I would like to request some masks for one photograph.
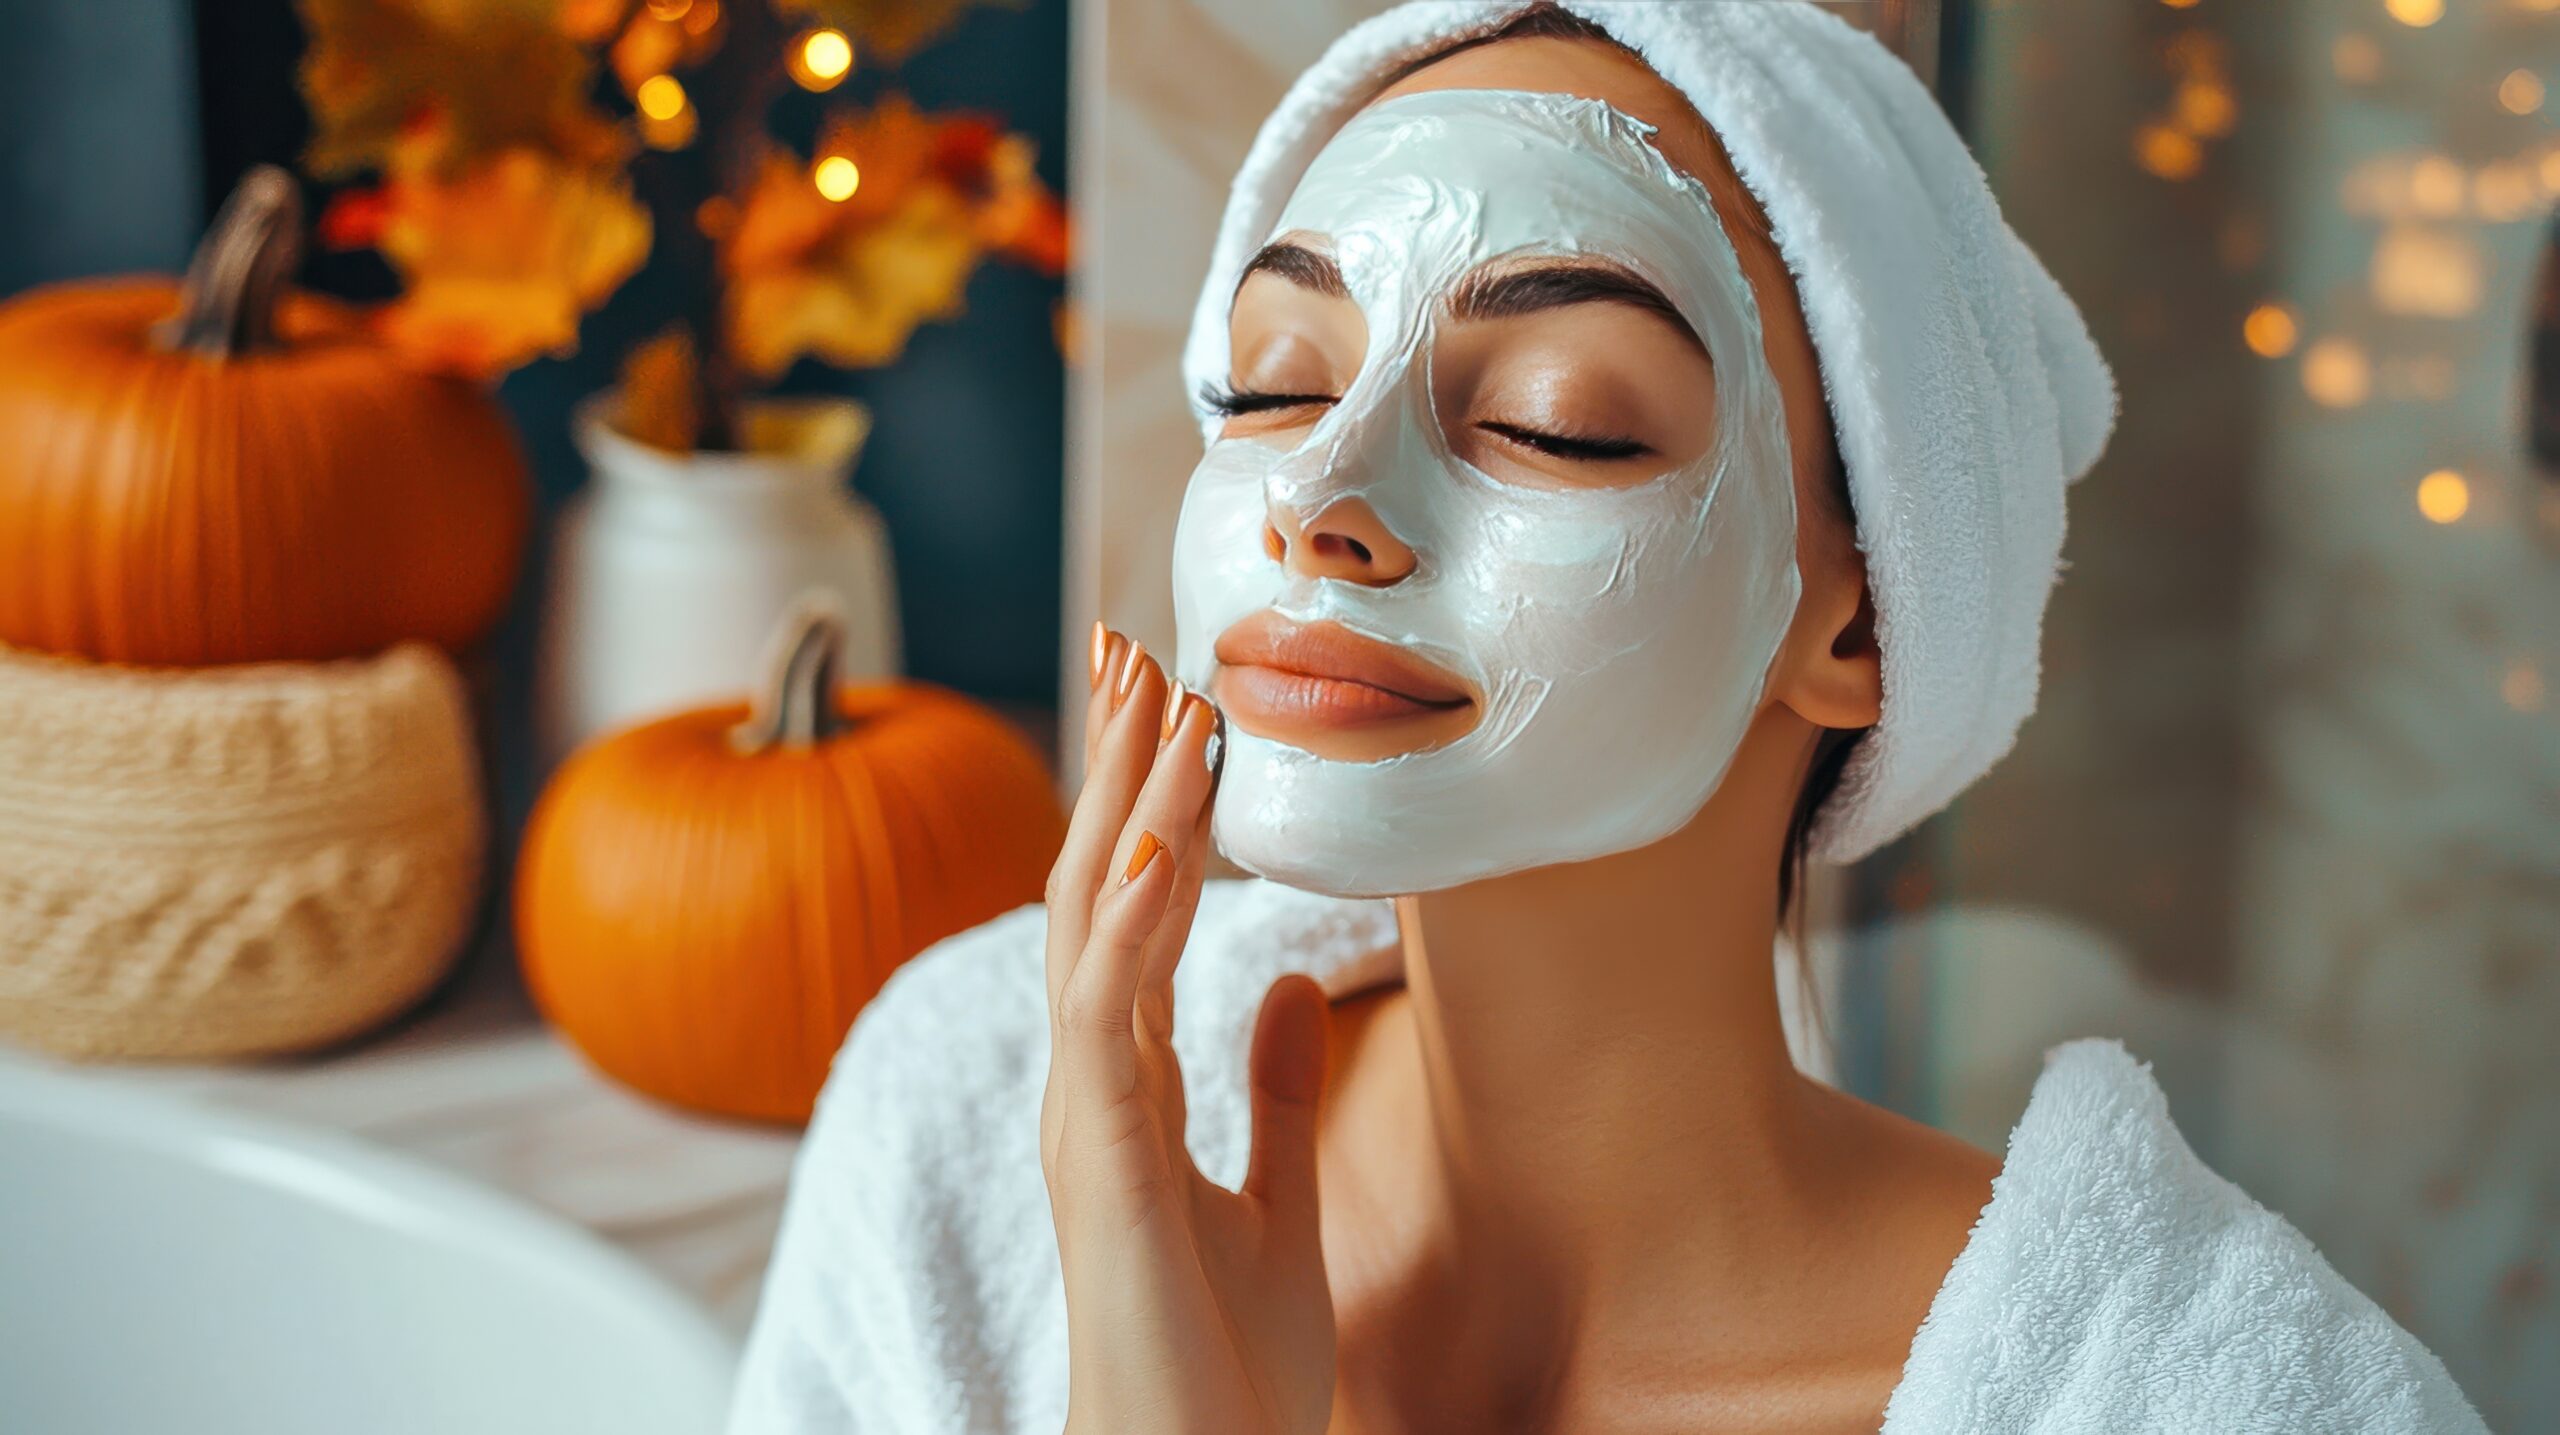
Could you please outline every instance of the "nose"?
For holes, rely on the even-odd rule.
[[[1287,570],[1309,578],[1327,578],[1374,587],[1390,586],[1414,572],[1417,558],[1363,499],[1343,498],[1329,504],[1303,523],[1286,504],[1269,505],[1263,537],[1266,553]]]

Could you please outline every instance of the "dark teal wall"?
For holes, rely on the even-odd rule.
[[[202,217],[195,136],[197,99],[188,0],[0,0],[0,154],[0,295],[51,280],[107,272],[175,268],[184,262]]]

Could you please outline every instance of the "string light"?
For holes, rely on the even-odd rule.
[[[2531,713],[2540,711],[2546,699],[2546,685],[2539,670],[2530,662],[2518,660],[2508,666],[2501,683],[2501,696],[2510,708],[2521,713]]]
[[[669,121],[682,114],[687,104],[687,96],[680,82],[671,75],[659,74],[643,80],[634,93],[634,100],[641,113],[650,120]]]
[[[2442,525],[2454,523],[2463,517],[2470,505],[2470,484],[2458,473],[2449,469],[2440,469],[2425,476],[2419,483],[2416,494],[2417,505],[2422,515],[2432,522]]]
[[[2371,263],[2370,286],[2377,305],[2383,312],[2405,316],[2447,319],[2466,317],[2480,306],[2484,284],[2483,259],[2477,247],[2463,235],[2433,227],[2395,224],[2386,229],[2376,245]]]
[[[2183,84],[2177,93],[2175,106],[2178,123],[2193,134],[2206,137],[2220,137],[2228,134],[2236,123],[2237,107],[2233,94],[2226,86],[2209,81]]]
[[[2517,69],[2505,76],[2496,90],[2500,105],[2511,113],[2521,116],[2532,114],[2540,109],[2545,99],[2545,86],[2538,76],[2526,69]]]
[[[842,202],[850,198],[857,190],[860,180],[860,171],[852,159],[840,155],[832,155],[819,160],[812,170],[812,181],[821,196],[832,202]]]
[[[2427,28],[2441,19],[2444,12],[2444,0],[2385,0],[2385,9],[2394,19],[2414,28]]]
[[[2298,339],[2298,322],[2288,306],[2277,303],[2264,303],[2253,309],[2245,319],[2243,327],[2244,340],[2251,351],[2265,358],[2281,358],[2293,351]]]
[[[2193,137],[2171,126],[2155,123],[2143,127],[2136,135],[2136,158],[2145,170],[2162,179],[2180,181],[2192,178],[2202,167],[2203,151]]]
[[[2473,209],[2479,218],[2491,223],[2511,223],[2535,217],[2541,209],[2535,174],[2521,161],[2499,161],[2483,166],[2474,177]]]
[[[2434,217],[2451,217],[2462,211],[2467,181],[2462,167],[2449,157],[2439,154],[2429,154],[2418,159],[2410,170],[2408,189],[2410,203],[2417,213]]]
[[[832,89],[850,73],[854,57],[851,41],[843,32],[829,27],[809,31],[791,48],[788,67],[794,79],[803,88],[816,93]]]
[[[2351,340],[2331,337],[2314,344],[2303,357],[2302,379],[2306,392],[2316,401],[2330,408],[2350,408],[2362,404],[2370,395],[2372,383],[2371,363],[2362,349]]]

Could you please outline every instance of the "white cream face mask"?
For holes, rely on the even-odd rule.
[[[1218,669],[1212,646],[1232,624],[1266,608],[1299,622],[1328,621],[1416,653],[1467,679],[1484,698],[1477,725],[1446,746],[1371,762],[1334,761],[1229,726],[1212,827],[1221,850],[1242,867],[1292,886],[1349,897],[1408,894],[1642,847],[1681,828],[1714,792],[1759,702],[1768,667],[1798,603],[1794,503],[1780,397],[1765,361],[1753,298],[1705,190],[1651,148],[1648,126],[1600,102],[1544,93],[1454,89],[1399,97],[1356,115],[1312,163],[1273,230],[1329,244],[1369,331],[1357,378],[1317,425],[1289,443],[1254,437],[1213,442],[1191,479],[1178,523],[1173,567],[1181,679],[1204,692]],[[1453,454],[1433,405],[1430,358],[1453,288],[1486,261],[1532,255],[1604,259],[1655,284],[1703,339],[1715,365],[1716,437],[1701,459],[1629,487],[1535,488],[1496,480]],[[1293,573],[1264,551],[1261,528],[1274,505],[1307,520],[1356,495],[1416,554],[1415,571],[1387,587]]]

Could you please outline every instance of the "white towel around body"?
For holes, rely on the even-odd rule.
[[[2204,1432],[2469,1435],[2486,1429],[2436,1357],[2337,1274],[2298,1230],[2205,1166],[2175,1127],[2151,1072],[2113,1039],[2081,1038],[2051,1048],[1985,1208],[1917,1333],[1881,1435],[2200,1435]],[[948,940],[898,972],[853,1028],[808,1134],[743,1369],[729,1435],[1057,1435],[1067,1399],[1066,1305],[1037,1146],[1047,1058],[1042,909],[1035,905]],[[1186,1074],[1192,1150],[1205,1175],[1233,1188],[1249,1153],[1246,1052],[1261,997],[1283,972],[1306,971],[1337,996],[1399,977],[1390,904],[1316,897],[1257,880],[1209,883],[1177,981],[1177,1046]]]

